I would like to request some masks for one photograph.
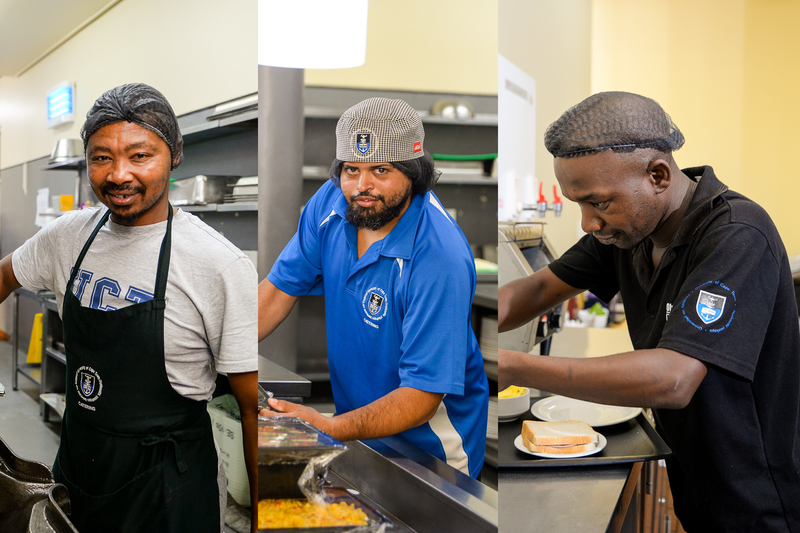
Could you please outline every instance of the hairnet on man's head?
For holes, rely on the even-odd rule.
[[[549,126],[545,133],[545,147],[553,156],[565,158],[587,155],[607,150],[618,152],[631,152],[638,148],[652,148],[668,154],[679,149],[684,143],[684,136],[659,104],[650,98],[627,92],[602,92],[591,96],[568,110],[557,120]]]
[[[172,169],[176,169],[183,160],[183,140],[175,114],[168,101],[159,91],[145,84],[138,83],[119,86],[106,92],[98,98],[87,113],[85,122],[80,131],[85,150],[91,135],[104,126],[122,121],[132,122],[153,131],[166,142],[171,152]]]

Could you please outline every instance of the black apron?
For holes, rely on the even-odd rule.
[[[64,296],[62,319],[67,362],[66,409],[62,424],[60,448],[53,468],[55,480],[68,486],[71,505],[71,520],[81,533],[140,532],[220,532],[220,519],[217,457],[206,403],[185,398],[173,389],[167,377],[164,355],[164,321],[165,297],[170,257],[172,210],[170,205],[167,226],[159,257],[155,294],[152,300],[111,311],[83,307],[73,292],[74,280],[90,245],[111,213],[106,212],[85,244],[73,268]]]

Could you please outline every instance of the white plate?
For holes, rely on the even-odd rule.
[[[639,408],[603,405],[560,396],[551,396],[535,402],[531,408],[531,413],[540,420],[551,421],[579,420],[584,421],[594,428],[618,424],[629,420],[637,416],[643,410]]]
[[[607,443],[607,439],[601,434],[599,434],[599,441],[597,446],[595,449],[584,452],[571,454],[554,454],[533,452],[527,449],[523,443],[522,435],[518,435],[514,440],[514,444],[517,449],[525,453],[544,458],[552,458],[556,459],[569,458],[577,458],[592,455],[598,453],[604,449]]]

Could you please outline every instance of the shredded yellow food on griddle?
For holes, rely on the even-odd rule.
[[[368,519],[364,511],[344,502],[321,505],[299,500],[277,499],[266,499],[258,502],[258,529],[296,528],[301,527],[341,526],[351,526],[368,525]]]

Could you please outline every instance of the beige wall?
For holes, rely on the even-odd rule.
[[[546,127],[555,120],[568,108],[591,94],[591,0],[499,0],[499,53],[534,78],[537,90],[536,177],[543,183],[547,198],[552,202],[552,186],[556,183],[550,154],[545,151],[543,136]],[[577,240],[580,215],[578,207],[570,202],[565,202],[561,218],[555,218],[551,211],[544,220],[547,224],[546,233],[557,254],[561,254]]]
[[[800,143],[800,74],[800,37],[795,26],[800,17],[800,2],[751,0],[572,0],[563,2],[500,0],[500,52],[536,78],[539,95],[537,134],[541,138],[545,127],[566,109],[592,93],[607,90],[624,90],[644,94],[659,101],[684,133],[687,143],[675,156],[681,167],[710,164],[723,182],[761,204],[776,223],[790,256],[800,255],[800,210],[795,206],[800,184],[792,169],[795,150]],[[559,253],[577,239],[578,209],[567,203],[561,220],[548,218],[548,231]],[[537,177],[548,185],[552,182],[551,158],[547,157],[540,139],[537,149]]]
[[[711,165],[724,183],[761,204],[775,221],[790,257],[800,254],[800,212],[794,205],[800,186],[790,170],[800,138],[800,105],[796,96],[800,93],[800,77],[797,73],[800,62],[800,37],[795,28],[800,16],[800,2],[765,2],[758,0],[652,0],[645,2],[633,0],[594,0],[592,27],[593,34],[592,91],[623,89],[652,96],[662,104],[686,137],[686,145],[675,156],[681,166]]]
[[[790,257],[800,255],[800,209],[797,204],[800,193],[800,179],[793,167],[800,148],[800,47],[800,35],[797,31],[797,24],[800,19],[800,1],[770,1],[748,0],[745,4],[744,42],[745,46],[743,61],[746,74],[743,79],[744,109],[742,122],[743,138],[742,192],[764,206],[777,225]]]
[[[795,28],[800,16],[800,2],[790,1],[765,2],[760,0],[648,0],[594,0],[592,12],[592,92],[616,89],[642,93],[658,100],[672,117],[686,137],[686,145],[675,155],[680,166],[711,165],[724,183],[761,204],[775,221],[790,256],[800,255],[800,211],[795,206],[795,197],[800,191],[798,181],[791,170],[796,145],[800,144],[800,104],[797,97],[800,92],[800,37]]]
[[[711,164],[720,179],[734,189],[740,188],[741,180],[743,102],[744,0],[651,0],[644,2],[632,0],[593,0],[593,29],[592,92],[623,90],[646,95],[658,101],[682,131],[687,143],[674,157],[681,167]]]
[[[124,0],[18,78],[0,77],[0,168],[6,168],[50,154],[56,140],[67,137],[77,138],[87,110],[102,92],[120,84],[135,82],[148,83],[164,93],[179,115],[257,91],[257,3],[253,0],[233,0],[222,2],[211,0]],[[76,122],[48,129],[46,121],[46,91],[65,79],[76,83]]]
[[[305,83],[309,86],[318,86],[491,95],[497,95],[497,49],[498,35],[497,0],[406,0],[400,1],[370,0],[369,7],[366,62],[362,67],[334,70],[305,70]],[[332,29],[330,39],[347,39],[346,29]]]

